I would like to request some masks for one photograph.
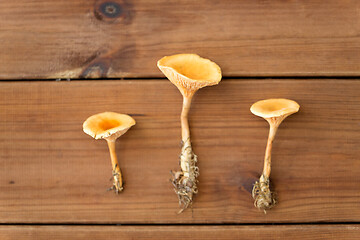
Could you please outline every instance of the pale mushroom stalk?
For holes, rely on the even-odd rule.
[[[121,170],[118,161],[116,153],[115,144],[116,140],[130,129],[135,124],[135,120],[131,117],[125,114],[121,114],[112,112],[105,112],[103,113],[97,114],[90,117],[83,123],[83,128],[84,132],[96,139],[105,139],[108,145],[112,166],[112,170],[113,186],[108,190],[114,190],[117,194],[123,190],[123,182]]]
[[[122,192],[123,188],[122,174],[121,172],[117,158],[115,147],[115,140],[106,139],[106,140],[108,144],[112,165],[112,166],[113,182],[114,180],[113,186],[108,190],[115,190],[116,193]]]
[[[269,124],[269,133],[266,148],[264,162],[264,166],[262,174],[259,180],[255,182],[252,193],[252,195],[255,201],[254,206],[262,210],[266,213],[266,210],[271,208],[275,206],[276,202],[276,198],[274,193],[270,189],[271,156],[273,142],[275,138],[278,128],[282,121],[288,116],[298,111],[300,106],[295,102],[291,100],[285,99],[270,99],[266,100],[259,101],[252,105],[251,112],[256,115],[264,118]]]
[[[266,147],[264,162],[264,166],[262,174],[259,180],[255,184],[252,193],[252,195],[255,200],[254,205],[259,208],[264,210],[265,214],[267,209],[272,208],[276,203],[276,199],[274,195],[270,190],[270,181],[271,163],[271,159],[272,145],[279,125],[282,122],[275,118],[269,118],[265,120],[269,122],[270,127],[269,134]]]
[[[192,205],[194,195],[198,192],[197,186],[198,180],[199,170],[196,165],[197,161],[197,157],[193,152],[191,144],[188,117],[192,99],[197,90],[204,87],[218,84],[221,80],[221,70],[219,66],[210,60],[202,58],[195,54],[178,54],[172,56],[164,57],[158,61],[158,67],[165,75],[179,90],[183,97],[183,103],[181,117],[182,139],[182,147],[180,157],[180,163],[181,171],[171,171],[173,178],[171,181],[174,187],[175,193],[177,194],[181,208],[180,213],[187,208]]]
[[[199,170],[196,165],[197,161],[197,156],[193,152],[191,144],[189,124],[188,119],[188,115],[191,105],[193,94],[188,95],[190,96],[183,96],[183,104],[181,116],[182,140],[182,147],[180,157],[180,166],[182,171],[174,173],[174,180],[172,180],[175,190],[178,195],[179,199],[179,204],[184,206],[179,212],[180,213],[188,207],[192,203],[193,195],[197,193],[197,178],[199,174]]]
[[[269,179],[271,170],[271,158],[272,146],[277,130],[283,119],[275,118],[269,118],[265,119],[267,120],[270,126],[268,138],[266,148],[265,154],[264,163],[263,175],[265,179]]]
[[[182,141],[185,142],[189,139],[190,139],[190,131],[189,127],[188,116],[191,105],[192,97],[194,96],[190,95],[192,96],[183,96],[183,103],[181,115],[181,119],[182,135]]]

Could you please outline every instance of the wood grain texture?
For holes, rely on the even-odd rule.
[[[55,240],[70,239],[95,239],[107,240],[120,239],[170,239],[174,240],[193,239],[222,239],[226,240],[239,239],[248,240],[261,239],[284,239],[319,240],[340,239],[344,240],[353,239],[358,239],[360,229],[359,225],[302,225],[290,226],[44,226],[0,226],[0,237],[5,240],[26,239],[46,240],[50,237]]]
[[[269,80],[225,80],[217,86],[203,89],[196,93],[190,115],[190,121],[194,151],[198,155],[200,171],[199,193],[195,200],[193,209],[177,215],[178,205],[176,196],[169,181],[169,170],[178,168],[178,155],[180,151],[180,113],[182,100],[179,92],[170,82],[162,80],[41,82],[2,82],[0,88],[0,222],[7,223],[31,222],[58,223],[202,223],[325,222],[360,221],[359,184],[360,168],[358,163],[360,154],[360,80]],[[300,112],[289,117],[281,125],[273,146],[273,166],[271,178],[279,197],[279,204],[265,215],[254,208],[250,192],[253,184],[261,173],[268,129],[266,121],[251,114],[249,108],[254,101],[272,97],[283,97],[295,100],[301,105]],[[88,116],[105,111],[113,111],[130,114],[138,123],[117,141],[117,150],[125,181],[125,191],[118,196],[105,190],[110,186],[111,166],[106,142],[102,140],[97,141],[82,132],[82,123]]]
[[[222,67],[224,76],[360,76],[360,14],[360,1],[354,0],[304,1],[300,0],[282,1],[246,0],[242,1],[224,0],[220,1],[216,0],[179,1],[173,0],[115,0],[111,1],[119,4],[119,15],[111,18],[105,16],[101,7],[105,0],[56,0],[15,0],[0,2],[0,79],[72,78],[123,77],[164,77],[156,67],[156,61],[165,55],[184,52],[193,52],[214,60]]]

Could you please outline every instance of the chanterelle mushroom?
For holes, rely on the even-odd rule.
[[[198,167],[196,166],[197,160],[197,156],[193,153],[191,145],[188,118],[188,114],[190,107],[192,98],[196,91],[201,88],[207,86],[215,85],[220,82],[222,77],[220,67],[215,63],[207,59],[202,58],[195,54],[179,54],[175,55],[164,57],[158,61],[157,65],[164,74],[180,91],[183,96],[183,104],[181,116],[182,138],[182,148],[180,158],[181,171],[173,172],[172,170],[173,177],[172,182],[174,186],[174,189],[178,196],[180,206],[183,206],[179,213],[180,213],[193,203],[193,195],[197,193],[197,177],[199,173]]]
[[[270,178],[271,164],[271,156],[272,144],[276,134],[278,128],[282,121],[288,116],[294,113],[298,112],[299,108],[300,108],[299,104],[294,101],[286,99],[269,99],[256,102],[251,106],[250,110],[253,114],[263,118],[269,122],[270,128],[266,149],[264,163],[264,169],[259,181],[255,183],[253,188],[252,195],[255,201],[254,204],[257,208],[262,209],[266,214],[266,210],[272,208],[276,204],[276,200],[273,193],[271,192],[269,187],[270,183],[269,176]]]
[[[131,127],[135,124],[135,120],[131,117],[125,114],[121,114],[112,112],[104,112],[92,116],[87,119],[83,124],[83,131],[89,135],[96,139],[105,139],[108,144],[112,164],[113,174],[114,183],[110,190],[115,190],[116,194],[123,190],[123,184],[121,171],[118,162],[115,149],[115,143],[116,139],[125,133]]]

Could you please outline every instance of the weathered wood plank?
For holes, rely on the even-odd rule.
[[[303,1],[299,0],[285,1],[277,0],[273,1],[253,0],[236,1],[228,0],[217,1],[213,0],[182,1],[170,0],[115,0],[109,2],[119,2],[118,17],[108,18],[101,12],[103,0],[69,0],[15,0],[0,2],[0,79],[40,78],[129,77],[163,77],[156,67],[156,62],[161,56],[182,52],[193,52],[212,59],[222,67],[225,76],[360,76],[360,17],[359,12],[360,2],[356,0]]]
[[[285,239],[318,240],[341,239],[347,240],[350,239],[358,239],[360,232],[360,227],[357,225],[301,225],[292,226],[287,226],[0,226],[0,237],[7,240],[16,239],[27,239],[46,240],[50,237],[55,240],[70,239],[84,239],[88,238],[93,239],[109,240],[118,239],[170,239],[174,240],[191,239],[222,239],[226,240],[237,239],[249,240],[260,239]]]
[[[172,84],[163,80],[42,82],[2,82],[0,86],[0,222],[109,223],[231,223],[346,221],[360,221],[360,194],[358,190],[360,170],[358,162],[360,154],[360,80],[283,80],[260,80],[224,81],[218,86],[200,90],[195,97],[190,119],[194,150],[199,158],[200,176],[199,191],[193,209],[177,215],[177,198],[169,182],[169,170],[178,168],[180,129],[179,116],[182,102],[180,94]],[[254,101],[272,97],[294,98],[301,106],[300,112],[286,119],[280,128],[274,144],[272,181],[279,195],[279,205],[265,215],[254,208],[250,192],[253,184],[261,172],[268,127],[266,122],[250,113],[249,108]],[[124,192],[117,196],[105,190],[110,184],[111,166],[105,141],[96,141],[82,132],[82,123],[89,115],[103,111],[114,111],[133,115],[138,124],[117,142],[117,149],[126,184]]]

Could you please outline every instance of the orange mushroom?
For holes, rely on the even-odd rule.
[[[255,201],[254,206],[262,210],[266,213],[266,210],[272,208],[276,203],[276,199],[273,194],[270,190],[270,182],[271,162],[271,158],[272,144],[274,140],[277,130],[282,121],[288,116],[299,111],[300,105],[294,101],[286,99],[269,99],[256,102],[251,106],[250,110],[253,114],[263,118],[269,122],[270,128],[266,149],[264,163],[264,169],[259,181],[256,181],[253,188],[252,195]]]
[[[197,192],[197,178],[199,174],[198,166],[196,166],[197,160],[197,156],[193,153],[191,145],[188,119],[188,115],[190,108],[193,95],[195,94],[197,90],[203,87],[215,85],[219,83],[222,77],[220,67],[215,63],[207,59],[201,57],[195,54],[178,54],[176,55],[168,56],[164,57],[158,61],[157,65],[164,74],[179,90],[183,96],[183,104],[181,116],[182,140],[182,148],[180,158],[181,171],[173,172],[172,170],[173,177],[172,182],[174,186],[174,189],[179,199],[179,203],[182,208],[179,212],[180,213],[192,204],[193,197]]]
[[[123,183],[121,171],[118,162],[115,149],[115,142],[117,138],[118,138],[128,131],[129,128],[135,125],[135,120],[131,117],[127,115],[111,112],[104,112],[92,116],[87,119],[83,124],[83,131],[89,135],[96,139],[105,139],[108,144],[112,165],[112,170],[114,183],[110,190],[114,190],[117,194],[123,190]]]

